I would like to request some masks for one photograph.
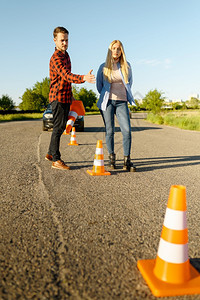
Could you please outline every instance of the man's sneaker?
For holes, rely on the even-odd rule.
[[[45,160],[52,161],[53,158],[52,155],[46,154],[45,159]]]
[[[62,160],[59,160],[52,163],[52,168],[64,170],[68,170],[71,168],[65,164]]]

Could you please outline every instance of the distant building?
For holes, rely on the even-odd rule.
[[[174,100],[169,99],[165,99],[165,103],[181,103],[185,102],[181,99],[172,99]]]

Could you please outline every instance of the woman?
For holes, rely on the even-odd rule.
[[[132,164],[130,159],[131,143],[131,129],[128,105],[128,101],[131,105],[135,105],[134,99],[131,91],[132,79],[132,73],[130,64],[126,60],[126,59],[122,43],[118,40],[114,40],[110,45],[108,51],[106,61],[99,68],[97,75],[97,89],[100,95],[97,105],[102,115],[106,131],[106,142],[109,155],[109,166],[113,169],[115,169],[115,160],[116,156],[114,152],[114,134],[115,130],[114,115],[117,117],[123,137],[124,163],[123,170],[136,171],[136,168]]]

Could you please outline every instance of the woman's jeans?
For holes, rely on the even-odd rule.
[[[57,101],[53,101],[51,104],[53,117],[53,130],[49,147],[48,154],[53,156],[53,161],[55,161],[60,160],[61,156],[59,149],[60,147],[60,140],[61,136],[66,128],[66,126],[68,115],[70,108],[70,104],[68,103],[61,103]]]
[[[120,127],[123,137],[123,144],[124,156],[126,156],[130,155],[131,147],[131,128],[129,112],[127,101],[121,101],[109,100],[108,103],[106,111],[104,111],[100,110],[100,111],[102,115],[105,126],[106,132],[106,141],[107,147],[109,154],[113,154],[114,152],[114,140],[115,124],[114,115],[116,114]]]

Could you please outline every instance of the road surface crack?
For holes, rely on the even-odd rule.
[[[66,289],[66,278],[67,270],[65,266],[65,262],[64,255],[66,255],[66,251],[67,247],[64,240],[63,233],[63,229],[59,219],[55,204],[53,202],[51,199],[47,189],[44,183],[42,176],[42,175],[40,152],[41,141],[42,133],[39,137],[37,149],[37,157],[38,161],[36,165],[39,174],[38,185],[38,195],[44,204],[45,202],[47,207],[47,208],[52,216],[52,219],[57,230],[56,229],[57,234],[58,242],[59,240],[58,247],[56,253],[58,259],[59,271],[58,277],[59,279],[59,283],[64,290],[66,294],[71,295]]]

